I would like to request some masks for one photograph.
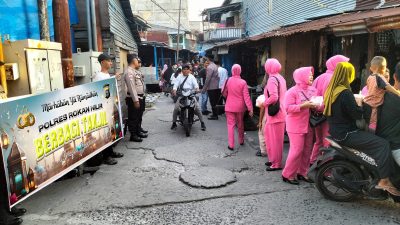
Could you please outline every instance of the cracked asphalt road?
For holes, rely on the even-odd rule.
[[[187,139],[181,126],[175,131],[170,130],[170,120],[173,107],[172,100],[162,96],[155,106],[145,114],[144,125],[151,133],[143,143],[132,143],[125,140],[119,143],[116,149],[126,155],[114,166],[102,165],[100,170],[92,176],[86,175],[54,183],[25,201],[22,206],[27,208],[28,212],[23,218],[24,224],[41,225],[100,225],[115,224],[119,225],[146,224],[256,224],[262,225],[323,224],[400,224],[399,206],[389,201],[379,201],[359,200],[348,203],[340,203],[324,200],[313,185],[303,183],[299,186],[293,186],[282,182],[280,171],[266,173],[264,163],[266,159],[253,156],[256,150],[251,147],[256,145],[257,136],[256,132],[247,132],[246,139],[250,141],[243,146],[237,147],[233,153],[227,150],[226,126],[224,117],[217,121],[206,121],[207,131],[201,132],[199,122],[194,126],[192,136]],[[205,167],[231,171],[236,177],[236,181],[219,188],[194,188],[178,180],[182,173],[200,169]]]

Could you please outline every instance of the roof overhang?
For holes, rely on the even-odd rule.
[[[213,47],[228,46],[245,43],[251,41],[258,41],[267,38],[292,35],[298,33],[323,30],[329,32],[331,32],[338,36],[350,35],[364,33],[371,33],[393,29],[400,29],[400,8],[385,8],[387,9],[382,9],[344,13],[342,14],[306,22],[278,29],[247,38],[224,42]]]

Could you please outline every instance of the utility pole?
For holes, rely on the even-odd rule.
[[[50,41],[50,37],[48,19],[47,5],[47,0],[38,0],[37,3],[38,3],[39,15],[40,34],[40,38],[41,40]]]
[[[52,0],[53,6],[54,28],[55,41],[62,44],[61,59],[62,57],[62,66],[64,83],[64,87],[66,88],[74,86],[74,75],[72,59],[71,35],[70,28],[69,9],[68,0]]]
[[[179,57],[179,50],[180,34],[180,27],[181,11],[181,4],[182,0],[179,0],[179,11],[178,16],[179,14],[178,21],[178,30],[177,39],[177,43],[176,52],[177,50],[176,62],[177,64]]]

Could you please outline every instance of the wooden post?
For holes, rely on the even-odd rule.
[[[97,47],[99,52],[101,52],[103,51],[102,42],[102,32],[101,28],[100,11],[100,5],[99,0],[95,0],[95,6],[96,22],[97,40]]]
[[[53,0],[53,11],[54,25],[55,41],[62,44],[62,49],[61,53],[64,84],[65,88],[74,86],[74,75],[72,59],[71,35],[70,30],[69,8],[68,4],[68,0]]]
[[[154,49],[154,66],[156,70],[156,79],[157,81],[159,77],[158,70],[157,54],[157,47],[155,43],[153,47]]]
[[[371,62],[372,58],[374,57],[375,51],[375,33],[369,33],[368,40],[368,63]]]

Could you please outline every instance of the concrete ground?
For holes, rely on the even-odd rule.
[[[156,105],[145,114],[143,126],[149,130],[150,136],[141,143],[128,142],[129,136],[117,145],[116,150],[125,154],[115,166],[102,165],[100,170],[92,176],[86,174],[82,176],[54,183],[21,204],[29,211],[23,218],[26,225],[58,225],[69,224],[74,225],[127,224],[258,224],[262,225],[321,224],[400,224],[399,206],[389,201],[373,201],[360,199],[349,203],[332,202],[323,198],[312,184],[302,183],[299,187],[282,182],[280,171],[272,172],[265,172],[265,158],[256,157],[257,132],[246,132],[246,142],[244,146],[236,146],[234,152],[230,152],[227,148],[226,125],[224,116],[217,121],[206,121],[207,131],[201,131],[199,123],[195,124],[191,137],[186,137],[181,126],[175,131],[170,130],[173,105],[171,99],[163,96],[158,100]],[[284,145],[287,154],[288,145]]]

